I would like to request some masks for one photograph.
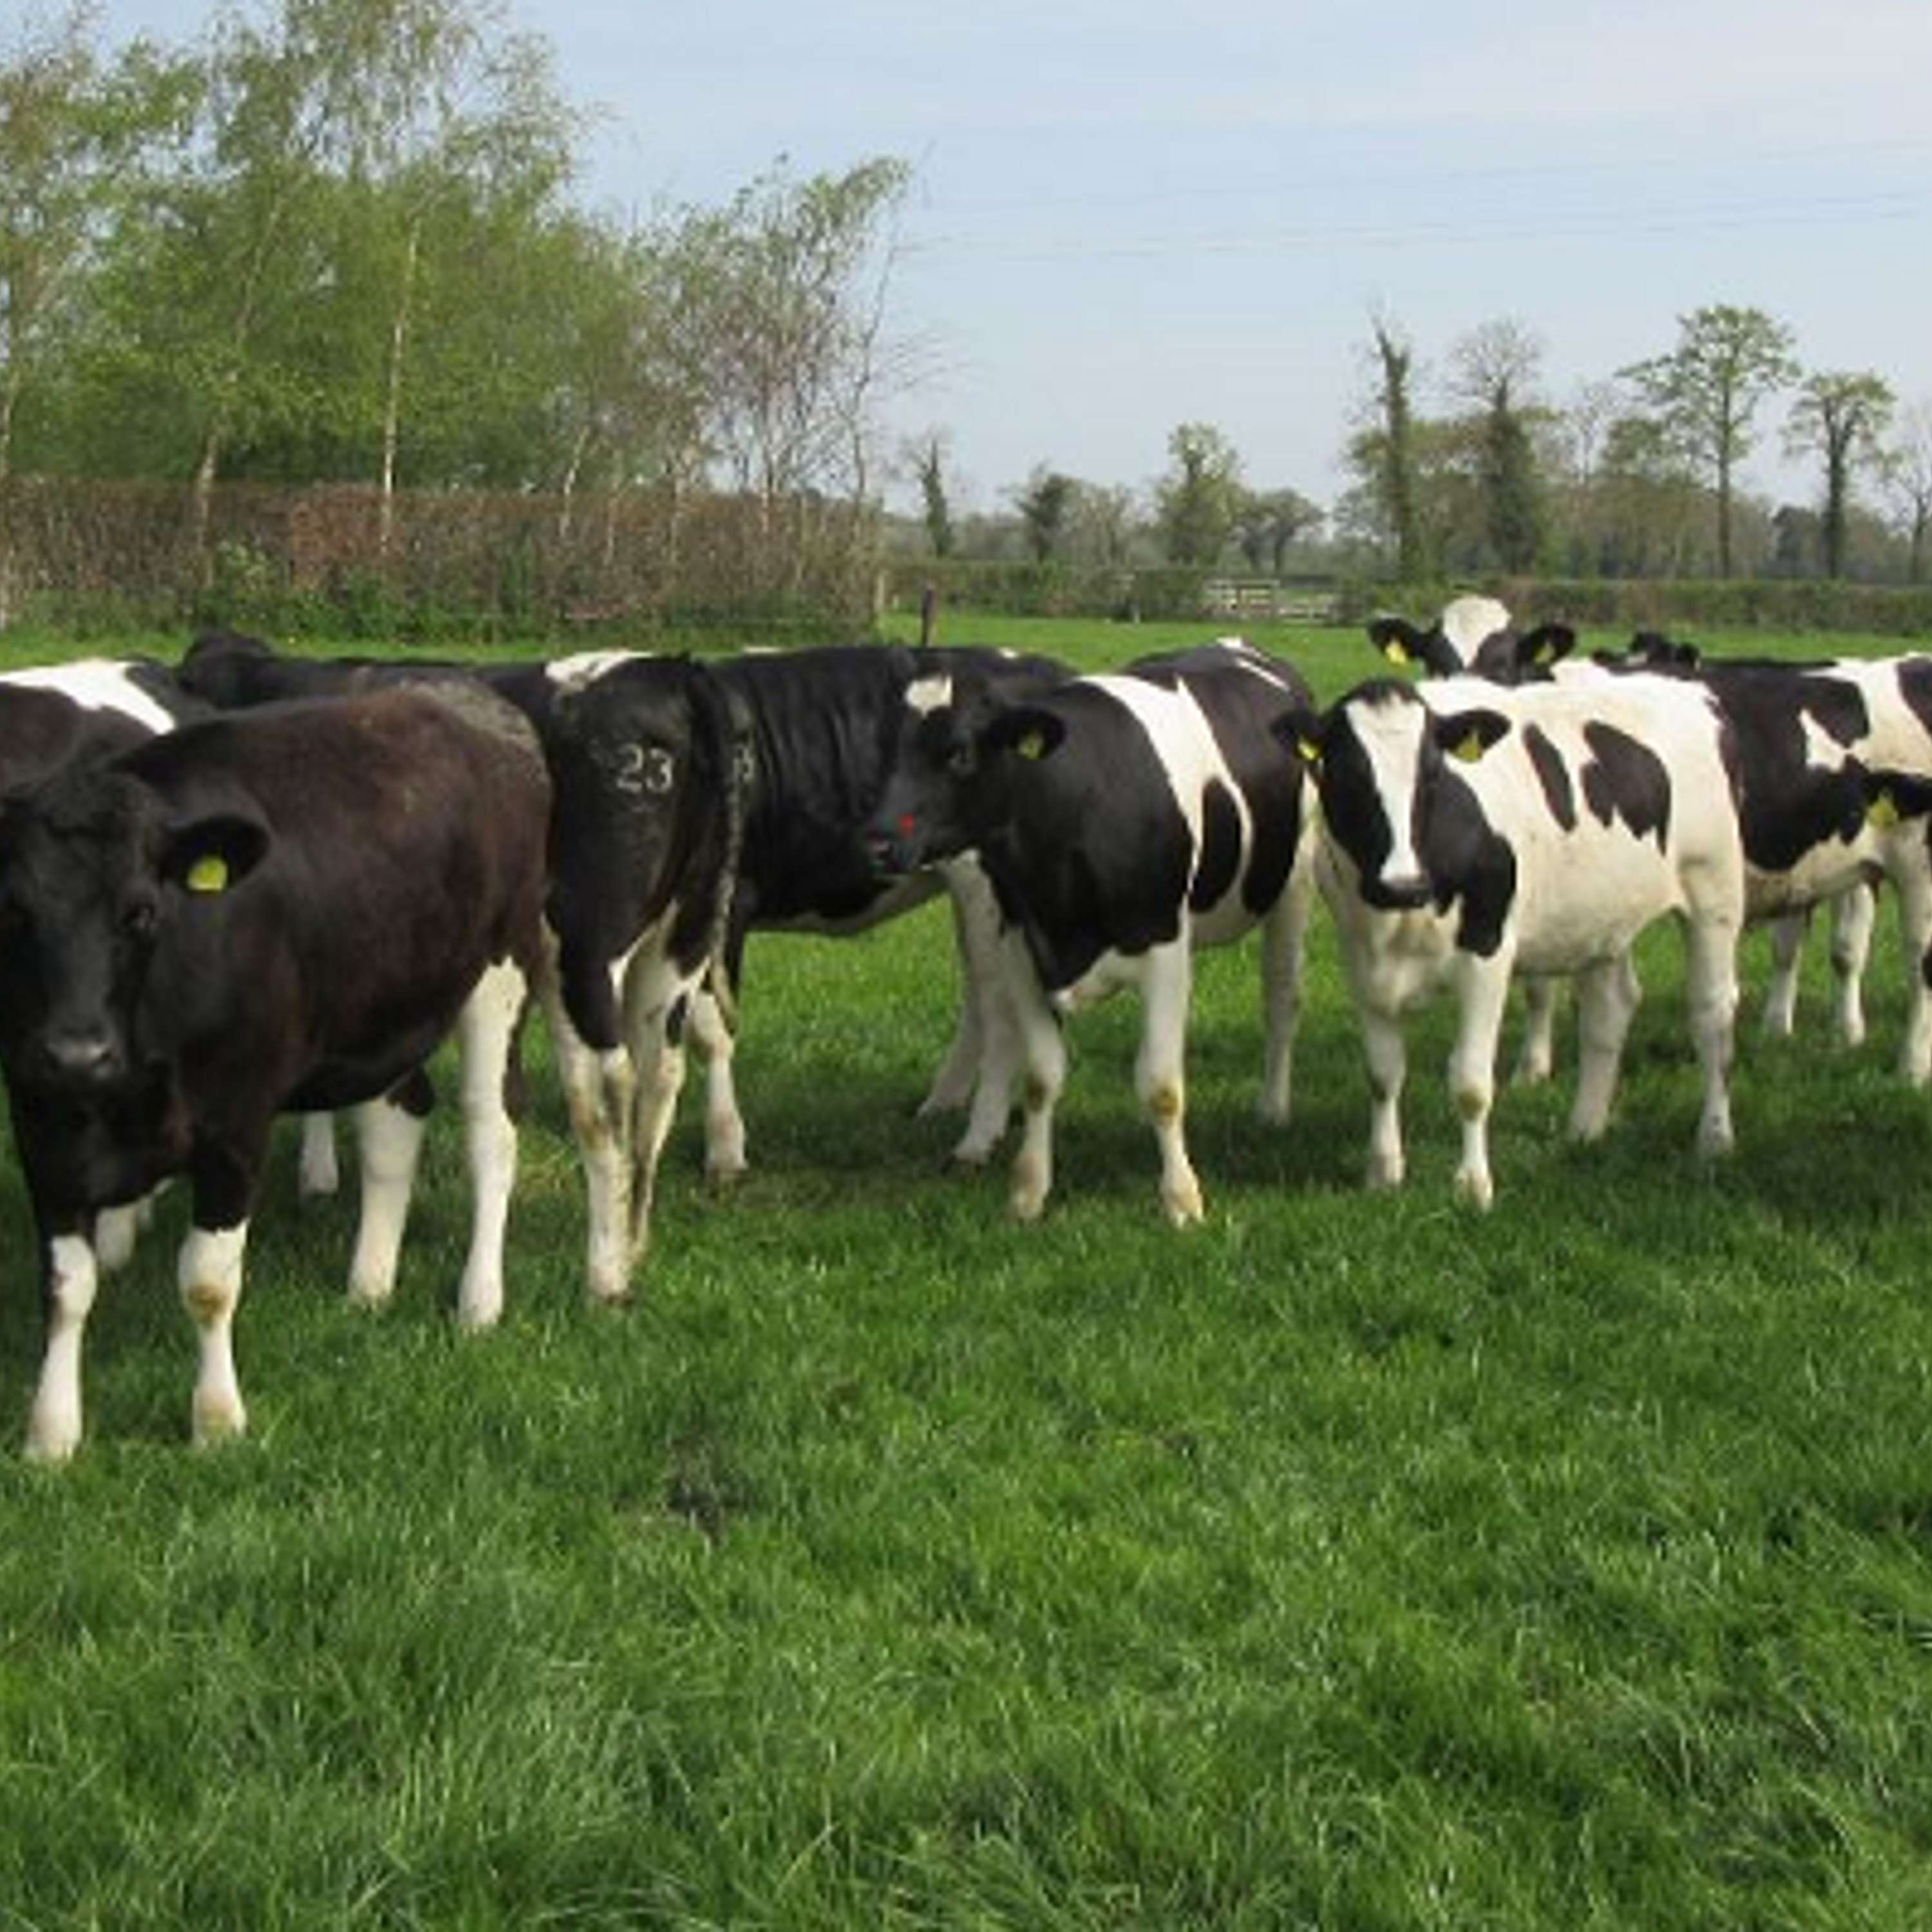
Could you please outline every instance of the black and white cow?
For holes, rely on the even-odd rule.
[[[1681,915],[1687,934],[1690,1023],[1705,1082],[1697,1147],[1707,1156],[1726,1150],[1732,1141],[1726,1080],[1736,1000],[1735,951],[1745,909],[1735,756],[1720,707],[1668,679],[1634,678],[1504,688],[1474,678],[1364,683],[1318,717],[1311,710],[1283,719],[1280,734],[1318,774],[1323,833],[1318,874],[1341,934],[1343,961],[1362,1030],[1372,1102],[1367,1174],[1372,1186],[1397,1184],[1405,1172],[1399,1108],[1406,1066],[1400,1016],[1406,1006],[1446,981],[1460,1009],[1449,1080],[1464,1126],[1457,1190],[1480,1206],[1493,1197],[1486,1144],[1498,1031],[1512,973],[1577,976],[1582,1064],[1569,1131],[1588,1140],[1605,1128],[1636,994],[1628,953],[1640,930],[1666,912]],[[1844,800],[1848,816],[1862,814],[1864,794],[1856,789]]]
[[[527,981],[545,970],[542,927],[548,776],[524,720],[485,693],[452,686],[194,722],[98,763],[70,766],[0,805],[0,1058],[39,1238],[48,1338],[26,1443],[33,1456],[64,1459],[81,1438],[81,1338],[97,1288],[93,1216],[180,1173],[191,1183],[193,1225],[179,1259],[180,1288],[201,1336],[193,1426],[200,1441],[236,1435],[245,1423],[231,1340],[251,1201],[275,1112],[357,1106],[364,1132],[364,1195],[350,1288],[369,1300],[388,1294],[428,1100],[422,1062],[453,1028],[464,1045],[464,1101],[476,1210],[459,1308],[466,1322],[491,1321],[502,1304],[502,1241],[515,1148],[501,1090],[511,1031]]]
[[[1017,1020],[1024,1070],[1024,1133],[1012,1172],[1011,1208],[1023,1220],[1039,1216],[1052,1184],[1052,1114],[1066,1073],[1060,1016],[1125,985],[1138,988],[1144,1012],[1135,1082],[1161,1151],[1160,1204],[1176,1226],[1202,1218],[1202,1193],[1184,1143],[1184,1048],[1195,946],[1231,941],[1262,923],[1267,1040],[1262,1108],[1270,1118],[1286,1118],[1304,934],[1311,902],[1312,800],[1299,770],[1281,761],[1268,727],[1286,706],[1309,702],[1308,687],[1294,669],[1235,639],[1139,661],[1118,673],[1072,678],[1030,698],[1016,699],[956,678],[950,702],[934,704],[908,740],[872,827],[880,865],[898,871],[975,852],[990,881],[1001,919],[1001,981]]]
[[[1370,620],[1366,629],[1371,642],[1392,664],[1419,665],[1430,676],[1443,676],[1467,673],[1507,682],[1518,682],[1520,667],[1552,662],[1574,646],[1574,634],[1567,625],[1545,622],[1525,633],[1516,631],[1509,610],[1498,599],[1468,593],[1450,600],[1426,631],[1401,617],[1383,615]]]

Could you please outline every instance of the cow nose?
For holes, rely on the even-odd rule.
[[[1430,902],[1432,895],[1428,877],[1420,872],[1406,872],[1393,874],[1385,872],[1378,879],[1378,896],[1384,905],[1391,909],[1417,909]]]
[[[116,1077],[120,1070],[120,1057],[112,1039],[102,1031],[71,1030],[49,1034],[44,1042],[44,1051],[52,1069],[64,1078],[87,1084],[102,1084]]]

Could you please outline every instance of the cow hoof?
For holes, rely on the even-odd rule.
[[[1364,1184],[1370,1192],[1384,1192],[1402,1186],[1405,1178],[1402,1164],[1399,1161],[1386,1161],[1372,1159],[1366,1167]]]
[[[79,1428],[46,1426],[31,1421],[22,1454],[28,1462],[45,1466],[62,1466],[68,1462],[78,1448],[81,1438]]]
[[[1170,1226],[1179,1229],[1201,1224],[1204,1219],[1204,1205],[1198,1189],[1182,1195],[1163,1195],[1162,1204],[1164,1216]]]
[[[730,1191],[744,1179],[748,1172],[748,1165],[742,1160],[733,1163],[707,1164],[705,1172],[706,1185],[714,1192],[721,1193]]]
[[[238,1400],[204,1399],[196,1397],[192,1419],[192,1439],[196,1448],[207,1448],[241,1438],[246,1432],[246,1412]]]
[[[1016,1192],[1010,1197],[1009,1210],[1011,1218],[1016,1222],[1028,1225],[1036,1223],[1042,1216],[1046,1198],[1043,1194]]]
[[[393,1286],[352,1282],[347,1289],[346,1298],[350,1306],[362,1310],[376,1311],[388,1306],[392,1298]]]
[[[1459,1172],[1455,1178],[1454,1187],[1456,1197],[1465,1204],[1479,1211],[1487,1211],[1493,1202],[1493,1184],[1489,1174]]]
[[[994,1150],[992,1146],[970,1145],[963,1143],[953,1150],[950,1158],[950,1164],[956,1170],[963,1173],[976,1173],[983,1170],[990,1160]]]

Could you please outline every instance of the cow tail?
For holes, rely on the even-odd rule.
[[[692,686],[694,706],[706,720],[716,754],[723,808],[723,832],[718,866],[718,883],[705,945],[704,982],[728,1030],[736,1030],[737,1010],[728,964],[729,938],[754,770],[750,715],[740,698],[700,665],[693,664]]]

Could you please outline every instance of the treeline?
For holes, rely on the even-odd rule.
[[[137,550],[103,552],[97,567],[144,557],[146,573],[190,600],[250,572],[304,595],[299,562],[261,542],[236,490],[336,485],[343,548],[321,574],[415,600],[410,562],[448,518],[434,500],[452,490],[537,498],[522,521],[545,531],[555,608],[628,601],[640,577],[617,554],[646,527],[656,600],[675,606],[705,596],[718,556],[730,554],[740,606],[782,608],[830,593],[849,612],[872,554],[873,408],[892,362],[882,328],[886,230],[908,171],[890,158],[801,179],[780,164],[720,207],[676,206],[624,223],[584,211],[571,195],[583,117],[557,91],[547,43],[507,33],[490,0],[273,0],[258,16],[224,10],[195,46],[98,46],[80,0],[62,20],[25,27],[0,68],[0,619],[86,580],[71,543],[89,523],[134,514],[110,492],[93,512],[56,488],[71,478],[169,486],[170,508],[146,504]],[[730,542],[692,542],[729,500]]]

